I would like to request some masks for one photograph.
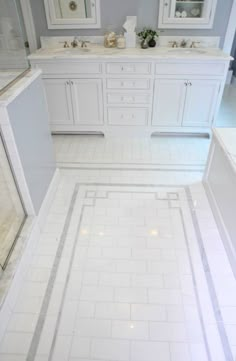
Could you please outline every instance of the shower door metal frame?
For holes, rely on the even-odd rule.
[[[29,44],[30,53],[32,53],[36,51],[38,47],[37,45],[37,41],[35,27],[32,12],[30,1],[31,0],[20,0],[20,3],[24,20],[25,27]]]
[[[21,232],[25,224],[27,217],[27,213],[24,204],[22,196],[17,182],[13,166],[7,149],[7,145],[5,141],[4,137],[2,133],[1,126],[0,128],[0,139],[2,142],[5,153],[9,166],[13,179],[19,198],[24,213],[24,217],[21,223],[21,225],[17,233],[16,234],[15,239],[14,239],[5,261],[3,264],[4,265],[0,264],[0,268],[4,271],[5,270],[8,263],[10,257],[14,249]]]

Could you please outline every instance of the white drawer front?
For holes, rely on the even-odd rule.
[[[107,79],[107,89],[125,89],[130,90],[134,89],[139,90],[149,90],[150,88],[150,80],[148,79],[136,79],[138,80],[132,79]]]
[[[142,108],[108,108],[108,124],[111,125],[132,126],[143,126],[147,125],[148,121],[148,109]]]
[[[110,74],[150,74],[151,70],[151,64],[149,63],[111,63],[107,64],[107,73]]]
[[[150,100],[150,95],[148,94],[128,94],[108,93],[107,96],[107,103],[110,104],[149,104]]]
[[[225,69],[225,64],[223,63],[206,63],[208,64],[200,63],[157,63],[156,66],[156,74],[160,75],[163,74],[170,75],[174,74],[178,75],[182,74],[187,75],[209,75],[207,76],[214,75],[219,76],[224,75]]]
[[[49,64],[51,63],[44,64],[40,64],[40,66],[41,70],[42,68],[43,74],[51,74],[49,75],[56,74],[60,74],[58,75],[67,74],[84,74],[82,75],[101,74],[102,72],[102,68],[101,64],[97,63],[69,63],[64,64],[56,63]]]

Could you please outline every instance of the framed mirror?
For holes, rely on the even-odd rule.
[[[100,0],[44,0],[46,14],[48,26],[49,29],[86,29],[99,28],[101,27],[100,12]]]
[[[174,29],[209,29],[213,27],[214,18],[217,4],[217,0],[160,0],[159,11],[159,21],[158,26],[159,28]]]

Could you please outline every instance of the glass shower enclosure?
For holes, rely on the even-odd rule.
[[[25,47],[25,41],[23,25],[24,25],[21,17],[19,0],[0,0],[0,96],[16,81],[25,74],[29,67],[27,59],[27,51]],[[2,271],[6,266],[17,239],[25,220],[26,215],[21,200],[7,154],[7,147],[3,138],[1,126],[0,127],[0,277]]]
[[[19,0],[0,0],[0,94],[13,82],[23,75],[29,68],[29,64],[27,58],[27,50],[25,46],[25,34],[24,25],[21,12],[20,4]]]
[[[0,269],[4,270],[7,264],[9,258],[16,242],[18,236],[24,223],[26,217],[25,213],[18,191],[10,166],[2,139],[0,135]]]

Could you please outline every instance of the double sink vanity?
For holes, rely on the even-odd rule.
[[[160,47],[145,50],[137,48],[120,50],[116,49],[107,49],[98,44],[91,44],[83,48],[64,48],[62,43],[55,47],[44,47],[29,57],[32,67],[42,69],[43,79],[45,87],[49,111],[51,128],[52,132],[66,133],[81,132],[98,132],[106,135],[127,134],[143,134],[150,135],[156,133],[199,133],[208,134],[213,124],[221,101],[230,59],[232,58],[216,48],[180,48]]]

